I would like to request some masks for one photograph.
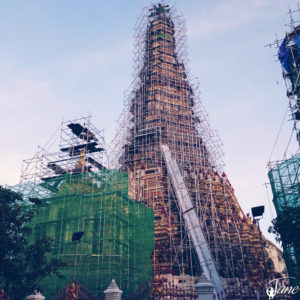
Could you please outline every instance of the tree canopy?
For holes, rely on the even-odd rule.
[[[300,276],[300,241],[299,237],[300,227],[300,207],[295,207],[285,206],[273,221],[272,220],[273,226],[268,230],[276,235],[276,240],[282,243],[284,248],[287,247],[293,251],[286,254],[284,251],[284,255],[289,255],[289,257],[285,257],[286,261],[293,265],[288,271],[295,274],[288,274],[291,276],[296,276],[299,280]]]
[[[58,259],[47,259],[47,253],[51,252],[51,238],[45,237],[41,240],[37,241],[33,244],[28,244],[28,236],[30,233],[30,222],[34,216],[39,204],[39,199],[30,199],[28,202],[23,199],[22,195],[11,190],[0,186],[0,238],[1,242],[0,253],[0,289],[3,289],[9,296],[11,300],[18,300],[23,299],[32,293],[34,289],[39,289],[39,283],[45,276],[54,275],[60,276],[58,269],[63,265]]]

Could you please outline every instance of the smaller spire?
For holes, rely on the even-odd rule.
[[[106,300],[121,300],[121,295],[123,292],[124,291],[120,290],[115,281],[113,278],[110,284],[106,290],[104,291],[105,297]]]

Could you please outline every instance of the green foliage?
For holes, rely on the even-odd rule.
[[[276,240],[282,243],[284,250],[284,254],[286,262],[288,266],[289,275],[298,278],[300,277],[300,241],[299,237],[300,227],[300,207],[296,207],[284,206],[281,211],[276,218],[272,222],[273,226],[268,230],[276,235]]]
[[[32,293],[34,289],[39,289],[39,283],[46,276],[54,274],[59,276],[58,268],[62,266],[60,261],[56,259],[47,260],[47,255],[51,250],[51,239],[46,237],[38,241],[31,245],[28,244],[27,237],[31,231],[29,225],[30,222],[34,216],[39,204],[38,199],[31,199],[28,201],[23,200],[22,195],[0,186],[0,238],[1,242],[0,253],[0,288],[4,288],[12,300],[18,300],[23,299],[27,296]]]
[[[300,241],[299,237],[300,227],[300,207],[283,207],[281,213],[272,221],[273,225],[273,233],[277,234],[277,239],[284,244],[289,244],[294,248],[296,253],[300,254]]]

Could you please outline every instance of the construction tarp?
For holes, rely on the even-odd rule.
[[[278,58],[282,65],[284,69],[288,72],[292,71],[291,70],[291,64],[292,58],[290,49],[287,46],[287,38],[286,36],[279,48],[278,54]]]

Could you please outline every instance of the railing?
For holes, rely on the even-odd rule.
[[[196,300],[196,292],[192,287],[180,286],[176,285],[172,282],[168,281],[166,277],[160,276],[161,277],[151,279],[147,281],[141,286],[126,297],[125,296],[124,300],[169,300],[179,300],[183,299],[190,300]]]

